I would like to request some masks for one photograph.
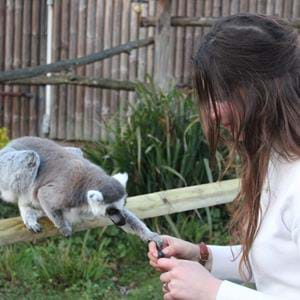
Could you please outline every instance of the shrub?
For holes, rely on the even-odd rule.
[[[6,146],[6,145],[9,141],[7,129],[5,128],[0,128],[0,149],[1,149]]]
[[[193,100],[191,92],[185,93],[174,88],[165,93],[158,91],[150,80],[149,85],[137,84],[136,88],[137,96],[136,103],[130,107],[131,112],[127,119],[117,123],[118,115],[107,127],[108,137],[106,141],[100,140],[94,145],[86,145],[85,151],[89,159],[102,167],[110,173],[126,171],[129,175],[128,188],[129,195],[145,194],[157,191],[209,182],[217,178],[218,174],[211,171],[208,165],[208,148],[199,121],[197,107]],[[212,216],[216,216],[216,221],[220,224],[220,228],[224,228],[222,219],[227,219],[227,214],[223,211],[211,214],[210,209],[206,208],[201,210],[169,216],[165,216],[166,222],[161,218],[154,220],[151,226],[160,231],[172,232],[175,236],[180,236],[195,240],[202,238],[207,233],[212,237],[213,225]],[[222,162],[222,156],[218,152],[219,169]]]
[[[208,149],[199,123],[197,110],[190,93],[183,93],[174,88],[165,94],[156,90],[153,84],[146,85],[137,84],[137,100],[135,105],[131,106],[131,113],[127,119],[119,123],[114,121],[107,126],[108,137],[106,141],[98,141],[94,147],[89,146],[85,148],[88,158],[101,166],[108,172],[126,171],[129,175],[129,183],[128,190],[130,195],[148,193],[156,191],[208,182],[208,177],[205,165],[208,155]]]

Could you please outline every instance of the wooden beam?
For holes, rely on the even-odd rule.
[[[171,18],[171,26],[181,26],[202,27],[208,27],[214,25],[217,20],[219,20],[219,17],[188,17],[174,16],[172,17]],[[147,27],[149,27],[156,26],[157,22],[157,18],[152,16],[149,17],[141,17],[140,22],[140,26]],[[294,27],[296,28],[300,28],[300,18],[293,18],[291,19],[284,19],[288,22]]]
[[[63,74],[61,75],[52,75],[51,77],[43,76],[36,77],[32,78],[7,81],[4,83],[0,83],[0,84],[11,85],[58,85],[63,84],[83,86],[100,88],[105,89],[124,90],[131,91],[135,91],[135,82],[127,80],[121,80],[105,79],[97,77],[92,77],[80,76],[72,74]]]
[[[134,213],[141,219],[154,217],[206,207],[227,203],[232,201],[237,194],[239,186],[239,181],[236,179],[225,181],[169,190],[138,196],[128,197],[126,207]],[[45,218],[39,220],[43,227],[43,232],[35,234],[26,229],[20,217],[0,220],[0,246],[19,242],[32,241],[59,234],[57,230],[49,220]],[[80,231],[92,228],[110,225],[111,223],[108,219],[104,218],[93,221],[86,221],[75,226],[74,231]]]
[[[100,61],[113,56],[124,52],[128,52],[134,49],[146,46],[153,44],[154,40],[153,38],[149,38],[142,40],[129,42],[119,46],[101,51],[101,52],[91,54],[83,57],[66,60],[60,61],[53,63],[49,64],[41,65],[34,67],[0,72],[0,83],[7,81],[21,79],[34,77],[48,73],[57,72],[71,68],[92,63],[98,61]]]
[[[157,24],[155,34],[155,60],[154,77],[154,81],[158,87],[163,90],[167,89],[170,82],[170,75],[171,53],[172,46],[171,43],[171,0],[159,0],[157,4]]]

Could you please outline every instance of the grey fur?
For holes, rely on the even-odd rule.
[[[127,194],[125,188],[128,174],[118,174],[114,176],[109,176],[99,167],[84,158],[81,149],[70,147],[63,147],[50,140],[34,137],[25,137],[12,140],[0,153],[0,188],[2,199],[8,202],[14,202],[18,204],[21,216],[26,227],[35,232],[42,230],[38,220],[41,216],[45,215],[50,219],[63,235],[68,236],[72,234],[72,224],[86,218],[108,217],[113,221],[121,226],[125,231],[136,234],[145,241],[154,240],[160,247],[162,242],[159,236],[148,229],[146,225],[124,207]]]
[[[30,150],[24,151],[17,151],[9,146],[0,151],[0,188],[6,190],[10,190],[18,194],[26,192],[29,186],[31,186],[36,178],[38,169],[40,164],[40,160],[38,154],[35,152]]]

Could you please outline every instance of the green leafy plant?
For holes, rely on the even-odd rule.
[[[127,119],[119,123],[115,120],[107,126],[108,137],[106,141],[100,140],[94,145],[86,145],[85,151],[89,159],[102,167],[110,173],[125,171],[129,174],[128,189],[129,195],[145,194],[158,191],[210,182],[218,177],[219,173],[210,169],[208,165],[209,150],[198,118],[198,109],[191,92],[183,92],[173,88],[166,92],[162,92],[156,88],[150,78],[148,84],[137,84],[136,90],[137,94],[136,103],[130,107],[130,114]],[[213,236],[213,222],[209,208],[196,211],[153,219],[151,225],[158,232],[169,232],[176,236],[183,237],[193,240]],[[220,171],[223,158],[219,152],[217,158]],[[227,218],[225,210],[222,214],[225,223]],[[190,231],[188,228],[184,219],[189,220]],[[223,221],[221,227],[224,228]]]
[[[0,149],[4,147],[9,142],[8,133],[7,129],[3,127],[4,128],[0,128]]]
[[[174,88],[166,93],[158,92],[150,80],[149,85],[137,84],[137,100],[135,105],[131,106],[131,113],[127,120],[121,123],[114,122],[106,127],[109,133],[107,141],[98,141],[95,147],[87,146],[85,151],[90,159],[101,166],[109,172],[125,171],[129,173],[128,191],[130,195],[134,195],[208,182],[208,178],[205,167],[204,159],[208,157],[208,149],[199,122],[197,109],[190,93],[186,94]]]

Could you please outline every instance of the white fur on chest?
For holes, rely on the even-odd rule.
[[[92,213],[90,207],[87,205],[83,205],[83,206],[71,208],[72,209],[64,209],[63,212],[64,218],[71,224],[75,224],[81,222],[79,221],[87,220],[91,220],[95,219],[95,217]]]
[[[33,189],[31,186],[27,192],[22,194],[18,194],[12,191],[8,190],[3,190],[5,189],[0,190],[1,194],[1,199],[6,202],[11,203],[18,203],[19,205],[26,206],[30,206],[34,208],[40,208],[38,201],[35,201],[33,194]]]

